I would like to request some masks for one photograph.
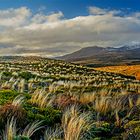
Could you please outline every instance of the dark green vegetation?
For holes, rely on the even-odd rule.
[[[140,82],[133,77],[129,77],[117,74],[98,71],[82,66],[44,58],[36,57],[4,57],[0,59],[0,132],[0,139],[7,140],[80,140],[117,140],[121,139],[128,140],[140,140]]]

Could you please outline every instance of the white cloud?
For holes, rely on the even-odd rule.
[[[89,6],[89,10],[90,14],[98,15],[102,14],[106,14],[107,12],[107,10],[106,9],[102,9],[94,6],[90,7]]]
[[[115,15],[119,14],[123,11],[119,10],[116,10],[104,9],[94,6],[90,6],[89,8],[88,6],[89,13],[93,15],[104,15],[108,14]]]
[[[41,13],[39,13],[35,15],[32,17],[32,21],[33,23],[37,23],[50,22],[54,22],[58,21],[64,16],[62,12],[60,11],[57,13],[53,13],[49,15],[45,15]]]
[[[7,27],[13,27],[17,26],[15,27],[25,24],[28,18],[31,14],[31,12],[28,8],[24,7],[20,7],[22,8],[15,9],[11,8],[7,10],[0,10],[0,26]]]
[[[33,14],[29,8],[22,7],[17,9],[0,10],[0,20],[5,21],[0,23],[0,54],[33,54],[51,56],[56,56],[61,55],[75,51],[83,47],[98,45],[101,46],[115,46],[125,44],[131,42],[140,42],[140,20],[137,16],[133,15],[125,16],[121,17],[118,15],[119,11],[115,10],[110,10],[98,8],[91,9],[89,10],[93,10],[91,15],[85,16],[81,16],[69,19],[63,19],[64,14],[60,11],[56,13],[51,13],[50,15],[46,15],[42,13]]]

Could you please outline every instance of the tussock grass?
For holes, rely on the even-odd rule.
[[[63,132],[61,128],[60,129],[60,125],[58,128],[58,126],[54,128],[50,128],[48,127],[45,132],[44,140],[61,140],[62,138],[62,134]]]
[[[104,115],[110,111],[111,109],[111,104],[112,102],[110,97],[98,97],[95,101],[93,105],[94,110],[98,112],[99,113],[100,113]]]
[[[64,139],[67,140],[77,140],[81,139],[84,135],[85,132],[90,129],[91,125],[90,118],[90,114],[88,113],[80,113],[80,109],[76,106],[72,106],[66,110],[63,115],[62,120],[62,125],[64,132]]]
[[[2,140],[13,140],[16,135],[17,131],[16,126],[16,120],[13,116],[11,119],[8,119],[7,124],[5,128],[5,131],[2,132]]]
[[[25,97],[23,95],[19,95],[13,100],[12,104],[13,106],[22,107],[22,105],[23,105],[25,101]]]
[[[79,102],[82,104],[86,104],[94,102],[96,98],[96,93],[94,92],[92,93],[85,93],[81,94],[79,98]]]
[[[21,135],[25,136],[30,138],[34,133],[44,127],[41,126],[43,121],[35,121],[35,122],[28,124],[23,131]]]
[[[53,97],[50,98],[51,93],[49,93],[44,90],[36,90],[32,95],[32,96],[30,100],[31,103],[36,105],[40,107],[40,108],[44,108],[51,105],[51,104],[54,99]]]
[[[42,128],[42,121],[36,121],[32,123],[27,125],[24,130],[18,133],[17,122],[15,118],[13,117],[10,119],[8,119],[7,124],[4,131],[2,131],[2,140],[15,140],[13,139],[17,136],[22,136],[30,138],[34,133]]]
[[[140,130],[139,125],[140,115],[140,82],[134,79],[134,77],[117,74],[96,71],[88,68],[59,61],[31,57],[27,58],[14,59],[14,62],[7,62],[0,63],[0,89],[2,89],[6,92],[0,92],[0,129],[4,129],[3,138],[5,140],[13,140],[13,138],[20,139],[24,137],[27,138],[32,137],[32,139],[40,139],[44,137],[45,140],[69,140],[102,139],[138,139],[137,135],[139,134]],[[15,90],[16,94],[11,96],[9,92],[5,89],[11,90],[9,89]],[[42,125],[42,121],[36,121],[39,120],[44,120]],[[25,98],[23,95],[27,92]],[[45,128],[41,129],[44,124]],[[22,92],[22,96],[18,94]],[[15,95],[19,95],[14,99]],[[123,137],[126,133],[127,137]],[[38,133],[34,132],[38,131]]]

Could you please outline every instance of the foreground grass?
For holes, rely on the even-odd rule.
[[[1,104],[0,111],[0,122],[1,138],[5,140],[26,139],[31,139],[35,140],[43,138],[43,139],[48,140],[58,139],[61,140],[72,140],[97,139],[140,139],[139,123],[140,115],[139,117],[140,109],[140,94],[138,93],[122,92],[112,96],[111,92],[104,90],[96,91],[96,93],[89,93],[95,98],[90,98],[90,96],[85,97],[85,93],[81,94],[79,99],[77,97],[77,93],[73,93],[70,97],[69,94],[63,93],[65,95],[58,94],[54,97],[55,93],[51,93],[54,95],[48,96],[47,91],[39,90],[36,91],[29,96],[29,95],[23,93],[21,94],[14,91],[8,91],[4,90],[0,92],[5,100],[5,102]],[[32,100],[38,91],[42,97],[35,102],[32,101]],[[42,101],[44,105],[39,106]],[[47,103],[51,100],[52,104]],[[18,96],[14,97],[15,93]]]
[[[20,59],[16,59],[9,61],[0,62],[0,140],[67,140],[116,140],[120,139],[127,140],[140,140],[140,82],[131,76],[128,77],[120,74],[115,74],[106,72],[98,71],[81,66],[71,64],[60,61],[51,60],[40,58],[32,58],[31,59],[21,57]]]

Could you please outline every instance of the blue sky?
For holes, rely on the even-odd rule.
[[[92,46],[111,47],[115,47],[122,46],[128,44],[140,44],[140,0],[0,0],[0,55],[39,55],[43,56],[52,57],[68,54],[78,50],[82,48]]]
[[[133,12],[140,11],[140,0],[0,0],[0,9],[15,8],[22,7],[20,6],[25,6],[29,8],[34,12],[37,12],[40,7],[45,7],[47,8],[43,11],[46,13],[61,11],[64,13],[66,18],[71,18],[77,16],[84,15],[88,15],[88,12],[87,7],[92,6],[96,6],[102,8],[107,8],[114,9],[119,10],[117,9],[122,9],[127,12]]]

